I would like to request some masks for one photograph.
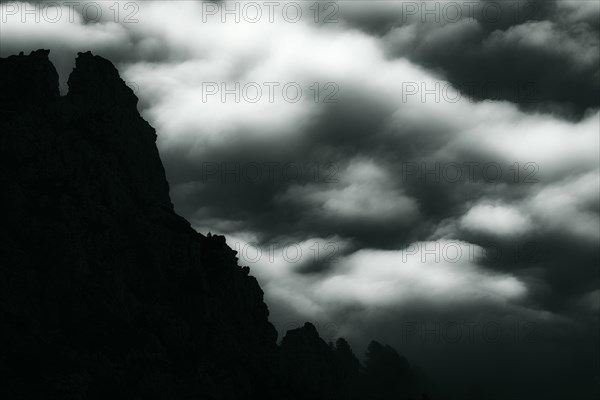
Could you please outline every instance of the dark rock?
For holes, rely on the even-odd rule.
[[[300,328],[289,330],[283,339],[281,345],[282,360],[285,373],[285,379],[289,387],[293,388],[297,399],[321,399],[342,398],[339,389],[341,380],[335,365],[333,353],[331,349],[324,340],[320,338],[315,326],[307,322]]]
[[[280,398],[275,384],[272,358],[277,356],[276,331],[268,321],[268,313],[258,281],[237,265],[237,258],[222,236],[203,237],[173,211],[164,171],[156,146],[154,129],[137,114],[137,98],[120,78],[111,62],[89,53],[80,53],[69,81],[69,94],[61,98],[58,93],[58,77],[44,50],[29,54],[0,59],[2,76],[0,104],[0,177],[3,190],[0,199],[0,338],[2,345],[0,356],[0,385],[10,398],[115,398],[201,398],[205,399]]]
[[[1,106],[0,112],[19,111],[23,106],[36,107],[42,107],[57,100],[59,96],[58,75],[56,70],[48,58],[49,50],[39,50],[31,52],[27,57],[21,53],[4,59],[0,57],[0,102]]]
[[[387,348],[369,348],[367,368],[362,368],[345,339],[338,340],[335,346],[326,345],[312,323],[288,332],[278,348],[276,331],[269,321],[262,290],[248,268],[238,266],[236,252],[227,246],[224,236],[199,234],[173,210],[165,174],[155,143],[157,133],[136,111],[137,99],[110,62],[90,53],[79,53],[66,96],[59,96],[57,73],[48,58],[48,50],[0,59],[0,222],[0,389],[3,399],[274,399],[367,399],[372,392],[398,394],[395,378],[402,379],[401,387],[411,384],[409,364]]]

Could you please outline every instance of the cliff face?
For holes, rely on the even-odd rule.
[[[335,346],[326,344],[311,324],[289,331],[278,348],[276,331],[270,323],[261,288],[246,268],[237,265],[236,252],[228,247],[223,236],[204,237],[173,211],[163,167],[155,144],[156,132],[136,111],[137,99],[110,62],[90,53],[80,53],[68,82],[69,95],[59,96],[57,75],[46,50],[0,59],[0,264],[0,399],[208,399],[347,400],[417,398],[421,394],[409,369],[394,351],[372,343],[367,366],[362,367],[345,340],[339,339]]]
[[[238,267],[235,254],[220,236],[206,237],[195,232],[173,209],[162,164],[155,144],[156,132],[136,111],[137,98],[121,79],[111,62],[90,53],[80,53],[69,81],[69,94],[60,98],[57,73],[48,59],[48,51],[39,50],[28,56],[22,55],[0,59],[0,176],[2,191],[0,202],[0,385],[10,398],[113,398],[116,392],[122,398],[269,398],[278,394],[272,377],[276,368],[276,331],[268,321],[268,311],[259,285],[246,268]]]

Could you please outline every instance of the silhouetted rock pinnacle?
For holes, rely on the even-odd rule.
[[[49,50],[36,50],[26,57],[22,52],[17,56],[12,56],[6,59],[0,58],[0,70],[2,73],[2,79],[0,79],[0,102],[4,111],[10,110],[17,111],[23,106],[38,106],[43,107],[58,99],[59,95],[58,79],[58,75],[53,65],[48,58]]]
[[[276,331],[270,323],[261,288],[246,268],[238,267],[235,254],[220,236],[204,237],[173,212],[164,171],[155,143],[155,130],[137,114],[137,99],[108,60],[81,52],[69,80],[69,95],[59,97],[57,73],[48,59],[48,51],[41,50],[0,60],[1,86],[0,153],[0,177],[3,190],[0,202],[0,313],[2,353],[0,360],[0,386],[11,395],[2,398],[114,398],[117,392],[121,398],[238,398],[275,395],[272,358],[276,355]]]
[[[226,245],[224,236],[199,234],[173,210],[166,175],[155,144],[156,132],[137,112],[137,99],[110,62],[89,52],[79,54],[68,82],[69,94],[59,96],[58,76],[46,50],[40,50],[0,60],[0,222],[0,391],[2,399],[284,399],[365,399],[372,390],[362,379],[366,376],[346,341],[339,339],[335,348],[326,345],[312,323],[288,332],[278,348],[276,331],[270,323],[262,291],[247,267],[239,267],[235,252]],[[404,361],[393,367],[405,373],[409,367]]]

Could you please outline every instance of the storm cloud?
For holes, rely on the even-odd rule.
[[[176,210],[201,232],[222,233],[262,285],[273,322],[280,331],[313,319],[324,336],[346,336],[361,349],[371,337],[389,342],[418,363],[460,399],[479,381],[490,398],[562,398],[590,392],[598,380],[597,315],[599,307],[598,246],[600,239],[599,192],[600,62],[597,2],[574,1],[522,2],[434,2],[365,2],[280,3],[272,10],[258,1],[261,17],[242,3],[161,2],[153,0],[115,14],[108,3],[83,2],[75,8],[62,5],[59,19],[50,20],[39,3],[1,3],[0,56],[47,47],[65,86],[77,52],[89,50],[116,63],[124,80],[135,90],[142,115],[155,127]],[[40,11],[38,21],[24,9]]]

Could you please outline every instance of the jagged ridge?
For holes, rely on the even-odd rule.
[[[328,347],[310,323],[287,334],[279,349],[275,330],[269,322],[262,291],[247,267],[238,267],[236,253],[227,246],[223,236],[202,236],[173,211],[164,169],[156,147],[156,131],[137,113],[137,99],[109,61],[88,52],[78,54],[66,97],[59,96],[57,74],[44,49],[0,60],[0,179],[4,190],[0,200],[0,341],[0,385],[8,398],[73,399],[137,398],[142,399],[313,399],[380,398],[365,381],[356,387],[358,374],[366,376],[345,340]],[[407,386],[397,393],[409,393]]]

